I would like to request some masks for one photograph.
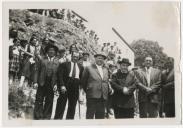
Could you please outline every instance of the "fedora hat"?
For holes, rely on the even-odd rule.
[[[97,53],[93,56],[95,57],[100,56],[104,57],[105,60],[107,57],[104,52],[100,52],[98,53]]]
[[[129,61],[129,59],[125,58],[121,59],[123,60],[118,60],[118,63],[121,64],[123,63],[128,64],[129,67],[131,64]]]

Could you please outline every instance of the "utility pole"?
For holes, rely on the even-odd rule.
[[[133,49],[123,37],[117,32],[115,28],[112,28],[113,32],[125,43],[135,54],[135,51]]]

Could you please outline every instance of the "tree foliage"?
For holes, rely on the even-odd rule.
[[[149,40],[139,39],[140,40],[136,40],[132,42],[131,46],[135,51],[135,66],[142,66],[145,58],[146,56],[150,56],[154,59],[153,60],[154,67],[163,68],[164,64],[167,62],[168,56],[163,52],[163,48],[161,47],[157,41],[153,41]]]

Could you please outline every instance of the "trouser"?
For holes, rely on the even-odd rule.
[[[52,109],[53,105],[53,103],[54,95],[53,88],[50,84],[46,86],[45,89],[45,102],[43,110],[43,118],[46,119],[51,119]]]
[[[94,119],[95,116],[95,119],[104,119],[105,115],[105,107],[106,101],[102,98],[98,99],[92,98],[88,98],[87,101],[87,106],[86,119]]]
[[[57,105],[56,110],[55,119],[63,119],[63,115],[64,113],[67,100],[68,98],[68,107],[67,112],[66,119],[74,119],[76,106],[78,100],[79,94],[79,80],[77,79],[72,79],[70,78],[66,88],[67,90],[66,94],[60,94],[60,95],[57,101]]]
[[[159,109],[159,105],[156,103],[146,102],[142,102],[138,104],[140,105],[139,106],[140,118],[150,118],[148,117],[153,118],[154,118],[158,117]]]
[[[114,107],[114,114],[116,119],[123,118],[134,118],[134,108],[126,108],[118,107]]]
[[[108,99],[106,103],[106,118],[109,118],[111,114],[112,115],[114,113],[111,113],[111,109],[113,109],[113,103],[112,105],[113,95],[108,95]]]
[[[44,87],[42,86],[38,86],[37,92],[36,93],[36,97],[34,111],[34,119],[37,120],[43,119],[43,109],[44,95],[45,94],[44,91]]]
[[[54,119],[63,119],[64,112],[67,100],[67,93],[63,94],[60,93],[59,98],[57,100],[56,110]]]
[[[175,117],[175,103],[166,103],[165,105],[164,103],[164,108],[165,116],[168,117]]]

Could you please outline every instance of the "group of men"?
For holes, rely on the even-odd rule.
[[[144,61],[144,65],[140,68],[136,70],[128,70],[131,64],[127,58],[124,58],[118,61],[118,68],[115,72],[115,65],[106,65],[107,57],[105,52],[100,52],[94,55],[94,62],[87,61],[90,55],[89,53],[83,53],[82,58],[75,47],[70,48],[71,59],[65,59],[63,50],[61,53],[57,45],[55,45],[54,41],[48,40],[45,46],[40,48],[40,50],[45,52],[32,52],[41,54],[33,57],[26,57],[25,64],[22,70],[22,75],[24,78],[20,80],[20,86],[22,86],[25,78],[29,78],[29,80],[37,90],[34,111],[34,119],[51,119],[53,108],[54,95],[60,94],[57,101],[54,119],[63,119],[64,111],[65,111],[67,100],[68,104],[66,119],[74,119],[76,106],[77,102],[82,103],[80,96],[81,93],[85,92],[86,96],[86,118],[91,119],[95,118],[100,119],[106,118],[106,110],[108,114],[114,113],[114,118],[133,118],[134,116],[136,106],[134,94],[134,90],[138,95],[139,113],[140,117],[159,117],[157,116],[175,117],[174,75],[173,61],[171,59],[165,66],[167,70],[161,71],[153,67],[153,61],[151,57],[147,56]],[[18,55],[14,53],[10,63],[10,76],[16,74],[12,71],[16,70],[14,66],[18,65],[15,61]],[[36,37],[32,37],[31,41],[36,44]],[[27,47],[31,50],[35,47]]]
[[[56,108],[55,112],[54,119],[63,119],[63,117],[66,106],[68,100],[68,106],[67,110],[66,119],[74,119],[77,101],[81,102],[79,96],[83,89],[86,94],[86,119],[104,119],[106,116],[106,110],[111,109],[114,111],[114,117],[118,119],[119,118],[134,118],[134,113],[136,105],[135,102],[134,91],[138,92],[139,114],[141,118],[146,118],[151,117],[153,118],[161,116],[160,111],[162,98],[163,100],[163,113],[165,113],[167,117],[175,117],[174,80],[173,62],[167,62],[167,70],[162,73],[159,69],[153,68],[153,59],[149,56],[145,58],[143,67],[139,69],[135,70],[129,70],[129,67],[131,64],[127,58],[122,58],[124,59],[118,61],[119,67],[116,72],[110,74],[108,68],[105,63],[107,57],[102,51],[94,55],[95,61],[91,63],[87,61],[89,54],[84,52],[84,58],[82,62],[78,61],[80,60],[79,53],[75,52],[72,52],[71,57],[71,61],[60,63],[58,58],[56,56],[59,48],[52,44],[48,44],[45,49],[47,55],[39,60],[39,64],[38,69],[35,74],[34,86],[37,86],[37,90],[34,113],[34,119],[51,119],[52,113],[53,101],[55,93],[59,91],[59,96],[57,100]],[[172,97],[168,100],[167,97]]]

